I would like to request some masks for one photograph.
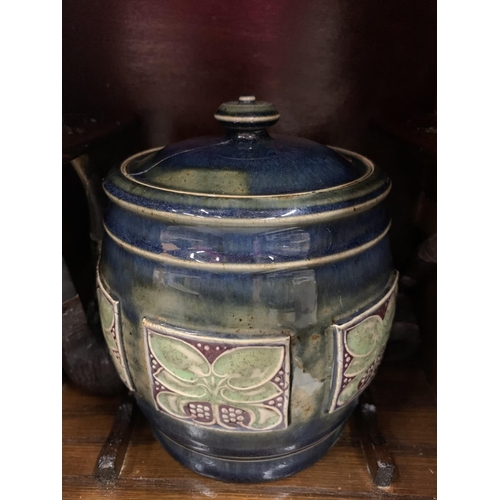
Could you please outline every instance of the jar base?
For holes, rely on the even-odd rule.
[[[189,449],[181,445],[158,430],[153,429],[153,434],[167,452],[180,463],[189,469],[201,475],[225,482],[256,483],[277,480],[294,474],[310,466],[324,456],[339,438],[345,426],[346,420],[330,433],[318,441],[302,449],[289,454],[275,457],[236,458],[218,457]]]

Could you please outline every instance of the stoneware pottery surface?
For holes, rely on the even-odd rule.
[[[214,117],[227,128],[224,137],[203,137],[144,152],[131,157],[109,175],[103,185],[111,203],[105,218],[106,235],[98,268],[98,295],[104,334],[122,381],[134,394],[158,441],[182,464],[201,474],[227,481],[265,481],[290,475],[317,461],[336,442],[363,389],[370,383],[382,358],[394,315],[397,275],[392,264],[388,235],[390,221],[383,203],[391,187],[388,178],[368,159],[349,151],[323,146],[308,140],[268,134],[266,129],[280,118],[273,105],[244,96],[238,101],[221,105]]]

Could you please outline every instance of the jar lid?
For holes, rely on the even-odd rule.
[[[104,185],[105,190],[113,201],[129,208],[137,205],[151,209],[160,215],[164,212],[175,214],[176,220],[186,216],[224,218],[272,218],[289,216],[291,206],[295,215],[333,210],[351,205],[356,209],[356,200],[367,196],[377,198],[389,190],[390,182],[370,161],[358,155],[301,138],[270,134],[266,129],[278,121],[279,113],[271,103],[258,101],[252,96],[241,96],[238,101],[226,102],[219,107],[214,116],[226,129],[225,136],[196,138],[140,153],[126,160],[118,170],[111,173]]]
[[[127,163],[122,170],[124,175],[134,182],[156,189],[192,194],[252,196],[292,194],[330,188],[354,181],[365,173],[365,169],[352,164],[332,149],[306,139],[269,134],[266,129],[278,121],[280,115],[272,104],[258,101],[252,96],[243,96],[237,101],[221,104],[214,117],[226,128],[226,135],[222,137],[208,137],[186,140],[167,147],[144,158],[138,158]]]

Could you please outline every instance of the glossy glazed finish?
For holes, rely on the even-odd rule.
[[[362,390],[368,385],[381,359],[393,319],[396,276],[392,264],[387,234],[390,222],[383,205],[391,184],[380,170],[360,155],[295,139],[274,138],[258,128],[269,123],[263,120],[250,131],[234,112],[235,121],[225,138],[198,140],[136,155],[109,176],[104,186],[112,202],[105,220],[106,233],[99,269],[99,278],[118,311],[124,363],[139,403],[162,445],[192,470],[228,481],[253,481],[274,479],[296,472],[318,459],[337,439]],[[182,189],[176,184],[184,177],[191,177]]]

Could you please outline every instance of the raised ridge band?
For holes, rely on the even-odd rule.
[[[155,253],[135,246],[122,240],[112,233],[108,227],[104,224],[104,228],[109,237],[117,244],[124,249],[131,252],[151,260],[155,260],[176,267],[181,267],[213,272],[249,274],[247,273],[261,273],[285,270],[291,270],[324,265],[343,260],[354,256],[367,250],[379,243],[387,234],[390,228],[391,224],[390,222],[381,234],[369,241],[355,248],[320,257],[284,262],[248,263],[234,263],[202,262],[184,259],[164,253]]]

